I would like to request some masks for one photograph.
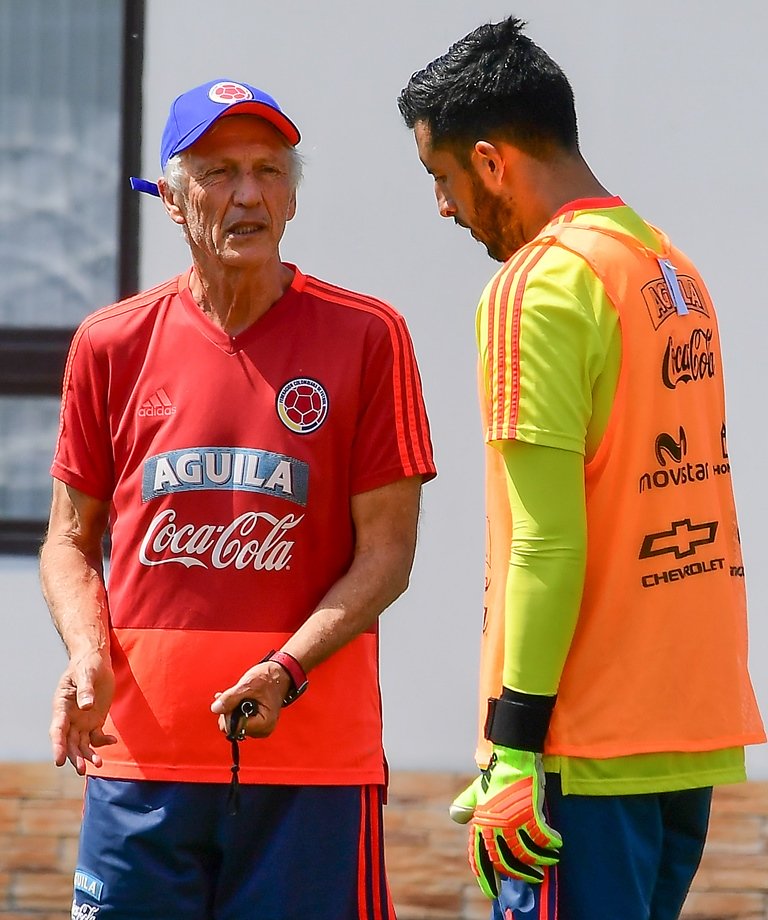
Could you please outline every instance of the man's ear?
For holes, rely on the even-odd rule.
[[[177,195],[173,192],[165,179],[161,177],[157,183],[163,205],[170,218],[176,223],[180,225],[186,224],[185,218],[181,208],[177,201]]]
[[[297,200],[296,189],[294,189],[290,199],[287,214],[287,221],[292,220],[296,213],[297,205]]]
[[[488,187],[500,187],[503,181],[506,163],[504,155],[499,147],[488,141],[480,140],[475,143],[471,153],[471,161],[478,175]]]

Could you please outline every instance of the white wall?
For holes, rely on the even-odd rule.
[[[768,341],[760,279],[763,215],[768,208],[763,159],[767,131],[760,103],[768,78],[762,35],[765,16],[763,0],[739,0],[726,10],[709,0],[647,0],[641,6],[594,0],[589,3],[476,0],[392,0],[388,3],[230,0],[225,6],[206,0],[148,0],[144,124],[144,176],[157,176],[159,140],[170,100],[180,91],[217,76],[247,80],[271,92],[301,128],[306,165],[297,218],[287,232],[282,255],[312,274],[386,298],[406,314],[420,359],[441,475],[426,488],[420,543],[411,589],[384,617],[382,647],[387,747],[393,768],[471,768],[483,562],[482,453],[474,390],[473,314],[478,295],[495,266],[464,232],[437,217],[430,185],[397,112],[396,96],[410,75],[476,25],[514,13],[528,19],[530,33],[568,72],[576,94],[583,151],[603,183],[664,229],[699,263],[720,309],[729,402],[729,441],[747,566],[752,638],[752,673],[764,713],[768,714],[768,566],[762,565],[768,539],[761,525],[767,502],[763,474],[768,435],[760,413],[764,343]],[[2,678],[5,699],[28,686],[32,698],[22,727],[0,742],[0,758],[45,756],[48,698],[61,650],[37,598],[34,574],[23,565],[0,571],[21,625],[11,631],[11,669]],[[187,265],[185,246],[155,200],[143,203],[142,285],[149,286]],[[750,750],[750,775],[768,779],[768,747]]]

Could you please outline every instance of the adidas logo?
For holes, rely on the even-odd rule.
[[[170,416],[176,414],[176,408],[172,403],[164,388],[159,388],[138,410],[137,415],[141,417]]]

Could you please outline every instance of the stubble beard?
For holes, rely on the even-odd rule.
[[[485,247],[489,257],[498,262],[504,263],[526,242],[516,217],[516,210],[514,203],[490,193],[476,176],[472,176],[474,200],[474,211],[473,228],[478,239]]]

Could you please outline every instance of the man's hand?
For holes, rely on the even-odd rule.
[[[450,817],[460,824],[472,822],[469,840],[469,862],[483,893],[494,900],[499,894],[499,873],[536,884],[544,880],[542,867],[557,864],[562,838],[546,822],[543,815],[544,777],[540,754],[494,745],[489,766],[469,787],[456,798],[450,808]]]
[[[282,666],[273,661],[267,661],[258,664],[247,671],[236,684],[217,695],[211,707],[212,712],[219,715],[219,727],[224,734],[228,733],[230,715],[243,699],[251,699],[257,704],[254,714],[247,719],[245,725],[245,734],[250,737],[267,737],[275,730],[283,702],[292,684],[289,676]]]
[[[116,743],[117,738],[102,731],[112,701],[114,690],[114,676],[108,657],[96,651],[84,656],[72,659],[60,680],[54,693],[52,718],[49,732],[55,765],[62,766],[69,760],[79,775],[84,775],[87,761],[99,768],[103,762],[95,748]]]

